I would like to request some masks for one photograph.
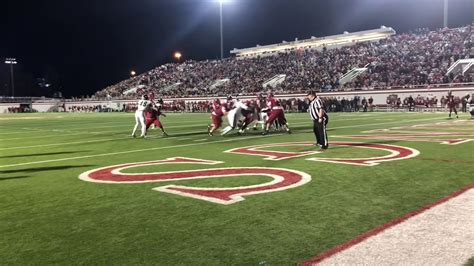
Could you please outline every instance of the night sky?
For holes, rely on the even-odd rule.
[[[217,0],[61,0],[3,0],[0,18],[0,58],[16,57],[20,64],[16,66],[17,95],[46,95],[55,90],[62,91],[65,96],[92,94],[99,89],[127,78],[132,69],[140,73],[172,60],[172,53],[177,50],[181,51],[186,59],[217,59],[220,55],[219,30],[219,5]],[[242,48],[291,40],[342,33],[344,30],[353,31],[377,28],[381,25],[391,26],[398,32],[406,32],[419,27],[440,28],[443,22],[443,0],[229,0],[224,6],[224,19],[225,51],[227,56],[232,48]],[[469,25],[474,19],[474,0],[450,0],[449,13],[449,27]],[[3,62],[0,66],[0,95],[9,95],[9,69]],[[45,77],[54,85],[49,90],[43,90],[31,85],[38,77]]]

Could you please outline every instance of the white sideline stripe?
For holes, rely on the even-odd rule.
[[[199,139],[193,141],[195,142],[203,142],[209,140],[206,138],[202,139]]]
[[[0,135],[15,134],[32,133],[31,132],[17,131],[12,131],[8,132],[4,132],[0,133]]]
[[[77,133],[66,134],[52,135],[47,135],[31,137],[11,138],[4,139],[0,139],[0,141],[21,140],[25,140],[43,138],[56,137],[71,136],[75,136],[85,134],[99,135],[103,134],[112,133],[125,133],[129,130],[112,130],[110,131],[93,132],[89,131],[88,132],[80,131],[76,131]],[[364,125],[381,125],[393,123],[405,122],[405,121],[393,121],[391,122],[387,122],[368,124]],[[329,129],[337,129],[348,128],[359,127],[362,125],[351,125],[353,126],[339,127],[329,127]],[[409,121],[417,121],[436,120],[441,118],[439,116],[435,118],[422,119],[414,120],[406,120],[407,123]],[[309,119],[303,119],[309,121],[305,123],[289,123],[290,127],[294,125],[303,125],[310,124]],[[52,130],[37,130],[40,131],[66,132],[62,130],[54,129]],[[172,128],[193,127],[190,125],[183,126],[169,127],[165,128]],[[32,128],[21,128],[27,130],[35,130]],[[354,119],[347,119],[350,120],[356,120]],[[338,121],[343,121],[342,119]]]
[[[256,138],[266,137],[279,136],[283,134],[272,134],[274,135],[262,136],[254,136],[244,137],[237,139],[233,139],[217,141],[202,143],[186,144],[171,146],[153,148],[147,149],[143,149],[128,151],[117,152],[111,153],[101,154],[82,156],[48,160],[32,162],[23,163],[6,165],[0,166],[0,168],[4,168],[18,166],[36,164],[63,161],[79,159],[107,156],[122,154],[132,153],[144,151],[157,150],[172,148],[176,148],[183,147],[200,145],[205,144],[220,143],[224,142],[237,141]],[[386,123],[366,124],[340,127],[333,128],[336,129],[344,128],[359,127],[373,125],[387,124],[391,124],[394,122],[388,122]],[[407,122],[421,121],[419,120],[408,120]],[[422,119],[425,120],[433,120],[433,118],[429,119]],[[440,118],[435,118],[438,119]]]
[[[29,128],[23,128],[21,129],[28,130],[34,130],[37,132],[60,132],[58,133],[64,132],[68,133],[70,132],[74,132],[76,133],[65,134],[45,135],[41,136],[27,137],[9,138],[5,139],[0,139],[0,141],[19,140],[24,140],[42,138],[57,137],[68,136],[72,136],[86,134],[97,135],[109,133],[123,133],[131,131],[132,130],[126,130],[122,128],[125,128],[121,126],[122,130],[117,130],[101,131],[97,132],[91,131],[86,131],[88,132],[82,131],[65,130],[59,129],[52,129],[48,130]],[[166,127],[166,129],[171,128],[175,128],[192,127],[194,126],[186,125],[187,126],[182,125],[184,126]],[[196,127],[198,126],[200,125],[196,125]],[[97,128],[92,128],[95,129]]]
[[[319,265],[463,265],[474,255],[474,189],[471,189],[455,197],[422,213],[412,217],[407,220],[365,240],[322,261]]]
[[[96,131],[97,129],[110,128],[126,128],[130,127],[131,123],[117,122],[113,123],[117,125],[101,126],[96,127],[94,126],[89,127],[94,130],[94,132],[89,131],[87,132],[77,130],[84,130],[84,127],[76,127],[76,124],[66,128],[48,129],[40,128],[22,127],[21,129],[26,131],[11,133],[0,133],[1,134],[35,134],[35,132],[51,132],[72,133],[76,136],[76,133],[84,132],[86,134],[98,134],[104,132],[116,132],[116,130],[112,130],[99,132]],[[199,123],[195,123],[183,125],[182,122],[179,122],[181,125],[175,126],[167,126],[173,123],[168,123],[167,121],[165,125],[167,129],[176,128],[199,127],[206,123],[207,120],[204,120]],[[42,138],[58,136],[68,136],[66,135],[47,135],[45,136],[36,136],[30,137],[14,138],[0,139],[0,141],[8,140]],[[341,121],[356,120],[367,120],[365,118],[345,119],[338,120],[334,119],[333,122]],[[307,120],[307,118],[296,118],[291,120],[293,121]],[[91,124],[86,124],[89,126]],[[196,120],[192,121],[195,122]]]
[[[98,154],[73,157],[59,159],[55,159],[39,161],[23,163],[16,164],[4,165],[0,166],[0,168],[6,168],[10,167],[27,165],[38,164],[63,161],[73,160],[90,158],[107,156],[133,153],[147,151],[175,148],[187,147],[191,146],[206,145],[215,143],[219,143],[244,140],[256,138],[260,138],[271,137],[269,136],[253,136],[251,137],[246,137],[238,139],[229,139],[211,142],[205,143],[197,143],[185,144],[169,146],[153,148],[141,149],[126,151]],[[282,134],[274,134],[273,136],[278,136]]]
[[[85,141],[70,142],[64,143],[44,144],[38,145],[24,146],[5,148],[1,148],[0,151],[7,150],[19,149],[30,148],[44,147],[57,146],[65,145],[78,144],[82,144],[99,142],[103,141],[104,142],[117,140],[128,139],[132,139],[130,136],[129,137],[117,138],[104,139]]]
[[[0,150],[10,150],[28,148],[44,147],[57,146],[66,145],[91,143],[105,141],[103,142],[118,140],[127,139],[129,138],[113,138],[109,139],[103,139],[97,140],[83,141],[71,142],[63,143],[45,144],[39,145],[25,146],[2,148]],[[375,125],[390,124],[395,122],[387,122],[387,123],[365,124],[359,125],[345,126],[330,128],[331,129],[341,129],[357,127]],[[432,119],[410,120],[405,122],[411,122],[429,120],[434,120],[439,118],[434,118]],[[192,138],[190,138],[180,138],[179,141],[188,140]],[[195,133],[200,133],[198,132],[183,132],[184,134]],[[295,125],[300,125],[309,124],[307,123],[301,123],[297,124],[292,124]],[[170,137],[165,139],[171,139],[176,138],[178,137],[174,137]]]
[[[5,148],[0,148],[0,151],[7,150],[30,148],[57,146],[76,144],[83,144],[99,142],[105,142],[118,140],[133,139],[133,138],[127,135],[127,137],[115,138],[103,139],[91,140],[87,141],[65,142],[61,143],[45,144],[26,146],[13,147]],[[178,137],[169,136],[171,137],[165,137],[152,135],[147,137],[149,138],[147,139],[167,139],[165,140],[180,138]],[[183,132],[179,134],[187,134],[204,133],[204,131],[195,131],[193,132]],[[192,139],[190,138],[184,138],[183,140]],[[177,139],[180,140],[182,139]]]
[[[80,125],[85,125],[89,126],[93,129],[106,128],[120,128],[127,127],[131,125],[130,121],[125,122],[124,121],[120,122],[93,122],[75,123],[65,128],[50,129],[38,128],[24,127],[20,129],[26,130],[56,132],[78,132],[76,129],[80,130],[84,128]],[[185,127],[200,126],[204,123],[208,122],[209,119],[195,120],[185,120],[177,122],[175,121],[164,121],[167,125],[180,124],[180,126],[167,126],[167,128],[178,128]],[[364,118],[342,119],[331,119],[331,122],[347,121],[360,120],[365,120],[368,118]],[[295,121],[308,120],[307,117],[298,117],[290,120]],[[111,126],[101,126],[99,127],[91,126],[91,124],[96,124],[100,125],[107,124],[116,124]],[[22,131],[20,132],[16,132],[16,134],[34,134],[34,132],[26,132]],[[4,125],[0,125],[0,127],[5,127],[14,129],[18,129],[18,127],[13,127]],[[187,125],[182,125],[182,123],[187,121],[194,122]],[[335,115],[338,113],[333,113],[332,116],[339,117],[342,115]],[[403,117],[408,116],[405,114],[397,117]],[[7,133],[0,133],[1,134],[15,134],[9,132]],[[374,119],[377,120],[390,120],[388,119]],[[352,116],[358,115],[355,112]],[[108,132],[114,132],[112,131],[105,131]],[[300,114],[305,114],[303,113],[297,113]]]

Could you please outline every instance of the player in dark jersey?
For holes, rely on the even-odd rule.
[[[469,112],[471,115],[471,119],[474,118],[474,94],[471,94],[473,95],[469,98],[471,99],[469,103]]]
[[[255,112],[255,116],[257,121],[254,126],[254,130],[257,130],[257,126],[260,124],[263,131],[265,128],[265,124],[268,118],[268,109],[266,109],[266,102],[265,98],[262,94],[258,94],[256,100]]]
[[[161,129],[163,136],[168,136],[160,120],[159,119],[160,116],[166,117],[166,115],[162,112],[163,100],[159,99],[157,103],[152,105],[152,107],[149,111],[145,113],[146,121],[146,127],[147,131],[148,129],[152,124]]]
[[[453,96],[451,91],[448,92],[447,101],[447,105],[449,109],[449,118],[451,118],[451,115],[454,110],[454,112],[457,119],[458,117],[456,106],[457,105],[455,100],[454,96]]]
[[[256,101],[252,101],[250,100],[245,103],[245,104],[248,108],[247,110],[243,109],[241,111],[242,117],[242,121],[239,121],[239,134],[243,134],[249,125],[253,123],[254,121],[258,120],[258,113],[256,113],[257,106]]]

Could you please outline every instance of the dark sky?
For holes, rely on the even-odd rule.
[[[92,93],[106,86],[127,78],[130,70],[134,69],[139,73],[170,61],[172,53],[177,50],[181,51],[187,59],[213,59],[219,57],[219,5],[217,0],[29,0],[2,0],[0,20],[0,57],[16,57],[20,63],[17,67],[18,75],[33,78],[47,75],[68,96]],[[345,30],[354,31],[376,28],[382,25],[391,26],[400,33],[420,27],[438,28],[442,26],[443,16],[443,0],[231,0],[224,7],[225,54],[234,47],[243,48],[260,44],[267,44],[312,36],[322,36],[341,33]],[[474,0],[450,0],[449,25],[453,27],[470,24],[474,19]],[[5,65],[0,64],[0,77],[3,86],[8,82],[9,72]]]

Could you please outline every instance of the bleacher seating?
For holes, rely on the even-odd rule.
[[[151,92],[164,97],[180,96],[184,97],[199,96],[223,96],[231,94],[251,94],[262,91],[262,84],[277,75],[286,75],[286,79],[271,89],[276,93],[296,93],[314,89],[320,91],[336,91],[358,89],[367,90],[376,88],[407,87],[423,85],[469,82],[473,81],[472,75],[446,75],[450,66],[458,60],[469,58],[474,39],[473,25],[469,25],[464,27],[432,31],[422,29],[409,33],[399,34],[374,42],[356,42],[337,49],[307,50],[299,49],[264,57],[242,58],[230,58],[222,60],[188,61],[180,64],[172,63],[160,66],[141,75],[108,87],[96,93],[95,97],[123,97],[123,92],[140,85],[145,87],[127,96],[133,98],[142,93]],[[361,68],[367,66],[367,71],[344,84],[340,84],[339,79],[353,68]],[[219,86],[212,86],[216,80],[229,80]]]

